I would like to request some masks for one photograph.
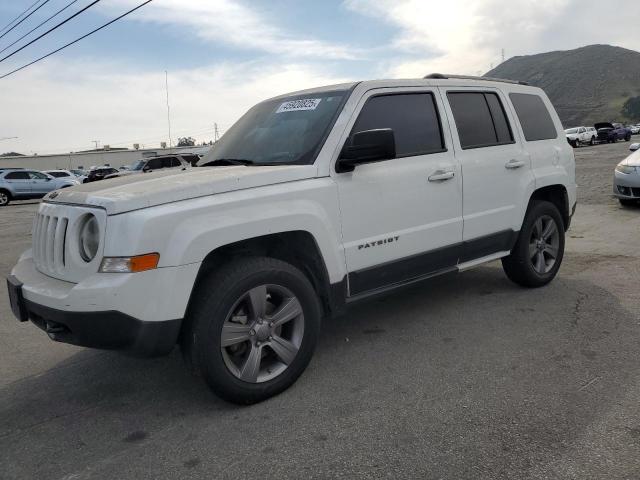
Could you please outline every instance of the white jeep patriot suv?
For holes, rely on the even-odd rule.
[[[7,280],[12,308],[19,321],[31,320],[54,340],[96,348],[121,349],[148,355],[167,354],[178,342],[189,365],[202,376],[217,394],[232,402],[253,403],[279,393],[295,382],[308,364],[318,340],[321,318],[341,312],[347,304],[446,272],[459,271],[500,258],[508,278],[525,287],[540,287],[554,279],[563,258],[565,237],[576,202],[574,157],[555,112],[543,90],[512,82],[434,74],[423,79],[371,81],[322,87],[281,96],[259,103],[238,120],[196,168],[175,172],[157,172],[87,184],[48,194],[40,205],[34,223],[32,248],[22,255]]]

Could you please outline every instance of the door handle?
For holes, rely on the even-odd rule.
[[[454,178],[456,172],[452,171],[437,170],[433,174],[428,177],[429,182],[436,182],[445,181]]]
[[[525,162],[520,160],[513,159],[509,161],[505,164],[505,168],[510,169],[516,169],[521,167],[525,165]]]

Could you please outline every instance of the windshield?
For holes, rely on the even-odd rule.
[[[572,128],[570,129],[565,130],[566,135],[567,134],[573,134],[578,133],[578,128]]]
[[[246,164],[310,164],[314,162],[316,155],[339,112],[348,92],[343,90],[288,97],[263,102],[253,107],[233,125],[213,147],[209,154],[199,161],[199,165],[222,160],[241,161]]]
[[[141,160],[136,163],[131,165],[129,168],[130,170],[137,171],[142,170],[145,164],[145,161]]]

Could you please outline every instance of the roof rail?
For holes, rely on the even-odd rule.
[[[455,75],[444,74],[438,73],[433,73],[422,77],[425,79],[460,79],[473,80],[490,81],[506,83],[513,84],[526,85],[530,85],[526,82],[522,81],[516,81],[505,79],[495,78],[491,77],[477,76]]]

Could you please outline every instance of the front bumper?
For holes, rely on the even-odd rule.
[[[28,319],[41,328],[54,340],[77,345],[98,348],[127,350],[139,355],[157,355],[169,352],[175,344],[200,264],[193,264],[176,267],[166,267],[133,274],[115,274],[97,273],[76,284],[48,277],[37,270],[30,252],[26,252],[12,271],[9,282],[19,286],[19,294],[13,294],[12,308],[16,298],[20,299],[26,314],[14,311],[20,320]]]
[[[13,276],[9,276],[7,280],[14,313],[19,320],[29,320],[48,334],[51,339],[55,341],[93,348],[125,350],[140,356],[155,356],[170,353],[177,341],[181,324],[181,319],[162,321],[143,321],[117,311],[74,312],[55,309],[24,299],[21,293],[22,284]]]
[[[624,199],[640,199],[640,174],[626,174],[615,171],[613,185],[613,192],[614,196]]]

